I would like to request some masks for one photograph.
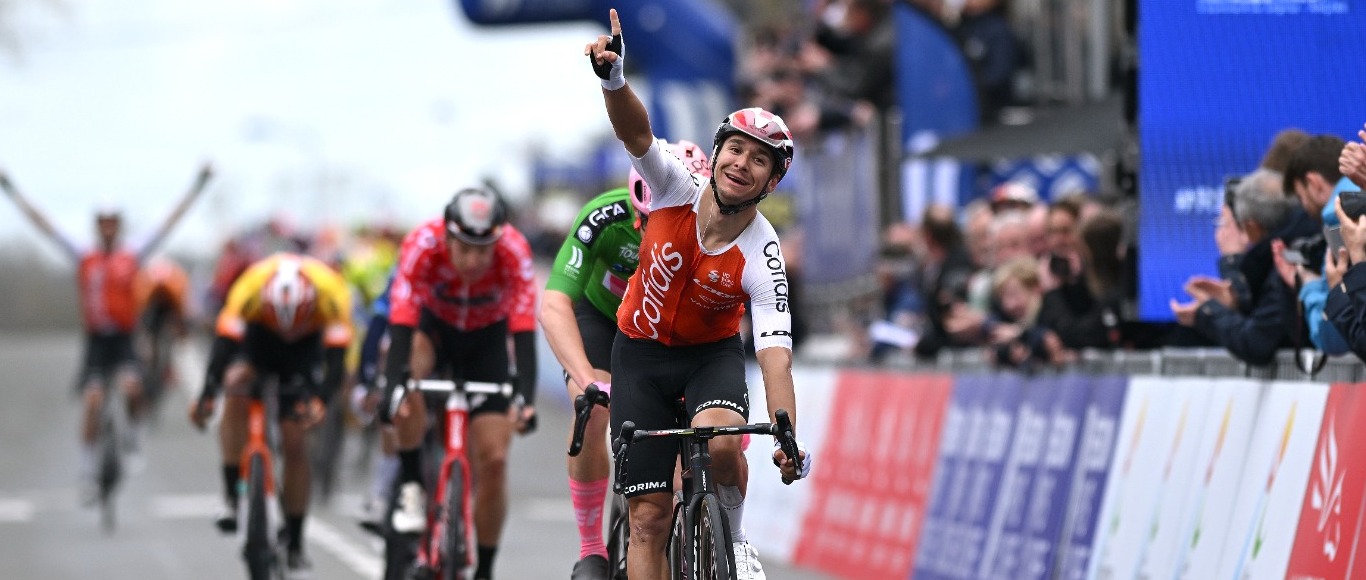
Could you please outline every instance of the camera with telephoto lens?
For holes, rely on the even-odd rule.
[[[1355,222],[1364,214],[1366,214],[1366,194],[1360,191],[1343,191],[1338,194],[1343,211],[1349,219]]]
[[[1318,273],[1322,271],[1327,247],[1327,242],[1321,234],[1294,240],[1288,245],[1283,255],[1286,261],[1303,267],[1311,272]]]

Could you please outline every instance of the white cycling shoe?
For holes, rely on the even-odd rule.
[[[736,579],[741,580],[766,580],[766,576],[759,561],[757,551],[748,541],[733,542],[736,568]]]
[[[407,534],[418,534],[424,532],[426,528],[426,495],[420,484],[412,481],[402,484],[399,490],[398,504],[391,517],[391,526],[395,532]]]

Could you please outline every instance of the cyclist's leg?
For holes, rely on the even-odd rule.
[[[288,553],[287,564],[291,570],[304,570],[312,567],[304,555],[304,525],[311,494],[311,467],[306,436],[305,414],[307,405],[318,391],[318,386],[312,377],[321,376],[318,371],[323,363],[322,342],[320,336],[301,339],[281,350],[279,364],[275,369],[280,374],[279,405],[280,449],[283,460],[283,485],[281,505],[285,521]]]
[[[633,421],[639,429],[662,429],[675,427],[676,421],[675,403],[682,392],[690,369],[687,355],[652,341],[629,339],[618,331],[612,353],[612,373],[613,381],[611,415],[612,436],[616,438],[625,420]],[[667,577],[665,551],[671,528],[673,509],[672,483],[677,446],[677,441],[657,439],[636,443],[630,446],[626,463],[625,492],[628,502],[631,539],[627,555],[629,577],[635,580]]]
[[[509,398],[501,395],[470,395],[469,455],[475,497],[474,520],[476,531],[477,564],[474,576],[475,580],[491,579],[494,562],[507,512],[507,458],[515,425],[509,413],[511,403]],[[442,353],[448,355],[453,376],[472,381],[505,382],[509,379],[509,362],[507,324],[503,321],[472,331],[442,336],[448,342]]]
[[[307,450],[306,431],[302,418],[289,410],[294,408],[296,403],[302,404],[299,397],[280,395],[281,416],[279,422],[281,441],[280,449],[283,461],[283,487],[281,495],[281,506],[284,517],[290,568],[308,568],[303,559],[304,526],[311,489],[311,467]]]
[[[427,497],[423,476],[421,447],[427,427],[427,410],[425,398],[421,393],[409,393],[393,417],[392,426],[399,466],[394,509],[390,521],[393,530],[402,533],[419,533],[426,529],[426,501]],[[434,344],[429,335],[430,331],[421,326],[413,334],[409,366],[412,377],[427,377],[432,371],[436,362]],[[387,400],[379,404],[391,404]]]
[[[237,509],[239,501],[240,457],[248,438],[248,427],[249,409],[257,376],[257,369],[247,360],[235,360],[225,369],[223,383],[223,409],[219,424],[219,441],[222,464],[221,469],[223,479],[225,507],[215,522],[222,532],[230,532],[236,529]]]
[[[472,416],[469,429],[470,454],[474,493],[474,517],[478,558],[475,580],[492,578],[492,568],[507,512],[507,456],[515,425],[504,408],[501,412],[483,412]]]
[[[742,344],[737,336],[706,346],[707,355],[698,357],[699,363],[690,379],[685,397],[694,425],[742,425],[747,421],[749,413],[748,389],[745,382]],[[717,498],[727,517],[734,547],[737,569],[741,578],[763,578],[763,573],[754,550],[748,543],[743,526],[743,513],[748,467],[742,449],[742,438],[738,436],[713,438],[709,446],[712,459],[712,473],[716,486]]]
[[[101,336],[91,333],[86,335],[86,349],[79,381],[81,386],[82,414],[80,435],[81,451],[81,461],[78,475],[82,502],[92,502],[97,499],[95,478],[99,461],[99,454],[97,448],[100,416],[105,394],[104,391],[108,365],[107,347]]]
[[[580,538],[580,562],[574,568],[598,566],[606,573],[607,547],[603,539],[602,521],[606,496],[609,487],[610,459],[605,435],[610,415],[607,409],[592,404],[579,456],[568,458],[569,487]],[[616,332],[615,320],[606,317],[586,300],[580,300],[573,306],[585,354],[595,371],[596,380],[610,383],[611,348]],[[566,376],[566,385],[571,401],[583,392],[584,385],[576,385]],[[603,558],[601,562],[584,561],[594,555]]]
[[[125,334],[112,337],[113,343],[111,347],[115,353],[117,361],[113,375],[115,381],[123,394],[128,420],[127,441],[134,452],[140,451],[144,428],[145,402],[143,386],[143,371],[139,364],[134,346],[132,335]]]

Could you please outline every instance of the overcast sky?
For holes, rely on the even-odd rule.
[[[365,214],[387,214],[406,222],[434,214],[453,190],[493,175],[514,195],[528,192],[527,152],[534,143],[570,159],[608,131],[599,89],[580,56],[581,46],[599,32],[591,23],[515,28],[475,28],[449,0],[27,0],[9,17],[22,45],[20,54],[0,54],[0,168],[65,230],[82,243],[92,239],[90,210],[106,198],[123,202],[133,237],[148,232],[190,182],[201,160],[213,160],[220,176],[169,242],[173,250],[199,252],[216,248],[226,227],[285,210],[304,225],[319,219],[351,220]],[[35,234],[11,204],[0,201],[0,241]]]

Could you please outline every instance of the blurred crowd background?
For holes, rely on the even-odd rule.
[[[933,359],[945,348],[986,348],[992,361],[1008,365],[1067,364],[1081,349],[1140,349],[1167,346],[1226,346],[1245,362],[1259,363],[1299,337],[1266,333],[1253,353],[1227,339],[1253,325],[1267,266],[1238,266],[1244,253],[1267,262],[1241,217],[1224,219],[1238,239],[1195,236],[1193,255],[1215,254],[1222,278],[1244,289],[1232,323],[1193,320],[1208,294],[1138,299],[1155,277],[1152,257],[1143,268],[1139,201],[1166,197],[1160,190],[1138,196],[1138,3],[1083,0],[730,0],[688,5],[653,3],[621,7],[632,49],[628,75],[647,100],[657,134],[706,143],[716,119],[739,104],[763,106],[785,117],[799,144],[793,171],[762,209],[784,235],[796,306],[799,353],[839,360]],[[229,282],[249,262],[281,249],[305,251],[343,270],[366,305],[377,292],[404,232],[437,212],[452,191],[475,183],[502,193],[541,260],[549,263],[584,200],[624,182],[628,162],[610,132],[576,47],[602,30],[597,4],[526,3],[497,9],[476,1],[394,7],[365,0],[342,2],[320,22],[310,21],[330,5],[306,1],[246,4],[236,13],[212,2],[199,12],[152,0],[119,13],[93,4],[4,0],[0,12],[7,70],[24,90],[11,98],[36,115],[15,115],[17,132],[0,140],[0,168],[72,237],[90,230],[90,208],[112,201],[127,208],[129,242],[171,204],[179,163],[213,163],[216,178],[159,251],[188,272],[191,315],[201,320],[216,309]],[[5,212],[3,270],[24,274],[0,278],[0,328],[65,327],[75,323],[69,271],[14,213]],[[127,115],[148,126],[148,141],[158,139],[156,110],[133,103],[157,90],[185,90],[165,106],[203,99],[198,108],[165,111],[168,117],[216,116],[214,133],[178,132],[175,147],[140,146],[144,159],[123,152],[89,162],[53,162],[62,137],[84,144],[73,152],[111,151],[111,143],[139,143],[129,125],[108,124]],[[1317,217],[1328,204],[1293,188],[1307,174],[1350,185],[1332,165],[1342,146],[1299,151],[1305,140],[1257,144],[1282,161],[1265,180],[1279,199]],[[92,68],[102,60],[126,67],[187,46],[192,57],[126,95]],[[58,75],[111,93],[95,111],[67,110],[38,96],[58,66],[91,67]],[[1218,213],[1240,194],[1177,189],[1173,210]],[[223,66],[208,89],[184,88],[194,64]],[[351,40],[353,28],[438,41]],[[234,106],[211,100],[232,81],[265,85],[227,96]],[[244,39],[254,30],[294,39],[299,44]],[[1225,177],[1254,170],[1232,163],[1219,166]],[[334,45],[358,51],[319,60]],[[1161,275],[1193,276],[1215,268],[1210,266]],[[1278,325],[1290,327],[1295,314],[1283,308]],[[353,65],[355,79],[337,73],[338,64]],[[42,126],[56,116],[75,123]]]

